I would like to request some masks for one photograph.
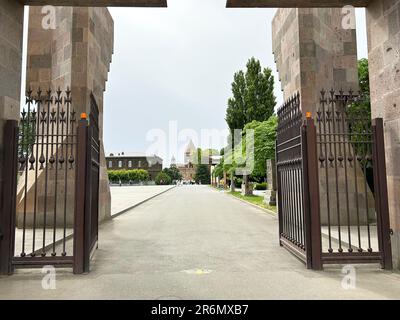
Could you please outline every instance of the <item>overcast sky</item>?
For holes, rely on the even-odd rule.
[[[275,92],[279,104],[283,101],[272,52],[271,31],[271,21],[277,9],[225,9],[226,0],[169,0],[169,9],[110,8],[115,24],[115,49],[105,96],[104,138],[106,152],[132,151],[145,152],[152,143],[146,140],[146,133],[153,128],[162,129],[168,134],[169,121],[177,121],[178,130],[191,128],[200,134],[200,129],[226,129],[225,117],[226,103],[231,94],[230,87],[234,72],[244,68],[248,59],[253,56],[259,59],[264,67],[272,68],[276,77],[276,88]],[[181,161],[184,142],[179,141],[177,150],[167,150],[165,154],[160,154],[164,159],[164,164],[168,166],[171,154],[177,152],[176,158]],[[360,57],[366,56],[366,37],[364,31],[358,35]],[[359,29],[365,29],[365,18],[362,10],[357,13]],[[216,148],[223,147],[224,140],[218,145],[210,146]],[[205,149],[210,145],[200,145]]]
[[[225,9],[226,0],[168,0],[169,8],[109,8],[115,23],[115,48],[105,95],[104,138],[106,152],[146,152],[152,143],[145,138],[151,129],[161,129],[168,135],[169,121],[176,121],[178,130],[191,129],[200,134],[201,129],[226,130],[225,115],[227,99],[231,96],[230,88],[234,72],[244,68],[248,59],[253,56],[260,60],[264,67],[270,67],[274,72],[276,83],[275,93],[279,105],[283,102],[272,52],[271,21],[277,9]],[[367,57],[364,9],[359,9],[357,13],[359,57]],[[183,161],[182,150],[186,142],[178,141],[178,151],[173,147],[158,153],[164,160],[164,165],[168,165],[172,154],[176,157],[178,161]],[[202,149],[211,147],[219,149],[224,146],[224,139],[212,145],[203,142]],[[195,141],[197,147],[202,141]]]

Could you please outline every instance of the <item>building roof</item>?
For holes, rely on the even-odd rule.
[[[117,158],[142,158],[155,159],[159,161],[163,161],[164,160],[160,157],[156,155],[149,155],[143,152],[121,152],[117,153],[110,153],[105,157],[109,159],[112,158],[116,159]]]

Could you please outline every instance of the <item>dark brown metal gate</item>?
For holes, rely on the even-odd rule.
[[[78,126],[78,142],[82,141],[81,146],[79,143],[78,154],[78,161],[85,164],[81,166],[77,176],[77,186],[76,193],[80,200],[76,202],[76,211],[77,221],[75,226],[77,234],[76,250],[83,259],[76,259],[75,270],[79,270],[79,272],[90,272],[90,260],[97,247],[98,240],[99,198],[100,155],[99,124],[99,110],[97,104],[93,95],[91,95],[91,110],[89,120],[89,124],[86,119],[82,119]]]
[[[96,146],[98,160],[98,111],[93,98],[90,127],[83,113],[78,125],[76,113],[72,108],[71,90],[53,92],[49,90],[44,95],[40,89],[34,96],[31,90],[27,92],[26,107],[21,113],[20,122],[10,120],[5,124],[4,138],[5,154],[0,213],[0,274],[12,274],[15,268],[41,267],[48,264],[57,267],[72,267],[75,273],[81,273],[89,270],[88,263],[93,242],[97,237],[98,183],[98,175],[81,175],[82,171],[86,172],[92,162],[88,162],[91,152],[92,146]],[[85,241],[90,238],[91,245],[89,249],[85,247]],[[92,137],[97,142],[92,144]]]
[[[383,268],[388,269],[392,268],[384,143],[383,126],[382,118],[372,120],[352,105],[362,103],[362,97],[354,95],[352,91],[347,94],[331,91],[328,95],[324,90],[321,94],[321,102],[314,119],[308,114],[304,117],[299,94],[289,100],[278,111],[279,122],[277,141],[277,166],[280,243],[305,262],[308,268],[319,270],[325,264],[358,263],[380,263]]]
[[[305,262],[308,268],[321,269],[321,262],[317,254],[320,250],[320,242],[318,238],[320,226],[318,220],[318,179],[316,169],[316,162],[312,155],[315,151],[315,127],[311,121],[303,122],[303,116],[300,104],[300,96],[296,95],[285,103],[278,111],[279,123],[278,128],[276,152],[278,192],[279,226],[280,243],[299,258]]]

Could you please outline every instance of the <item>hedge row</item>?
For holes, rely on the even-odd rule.
[[[255,190],[266,190],[267,188],[267,183],[265,182],[261,182],[263,183],[256,183],[254,187]]]
[[[133,170],[109,170],[108,173],[109,181],[112,183],[116,183],[123,182],[121,183],[138,182],[144,182],[148,181],[150,177],[148,171],[140,169],[137,169]]]

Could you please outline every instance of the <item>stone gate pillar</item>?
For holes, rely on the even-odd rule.
[[[2,167],[4,162],[3,145],[3,133],[5,121],[9,119],[18,119],[19,115],[21,78],[22,58],[23,26],[23,19],[24,7],[20,2],[13,0],[0,0],[0,196],[1,194],[1,187],[3,179]]]
[[[350,89],[357,92],[359,88],[358,77],[356,29],[344,29],[342,25],[343,17],[341,8],[291,8],[287,9],[279,9],[273,21],[273,49],[285,101],[299,91],[302,113],[310,112],[315,117],[320,104],[320,92],[323,88],[328,91],[331,89],[349,91]],[[374,218],[374,201],[372,193],[369,189],[366,193],[359,193],[350,197],[350,224],[356,224],[357,198],[361,209],[368,210],[368,216],[363,216],[359,223],[366,223],[368,218]],[[320,171],[321,222],[324,226],[329,223],[334,226],[340,223],[336,214],[329,217],[327,197],[326,176],[334,176],[333,168],[327,173]],[[357,178],[350,176],[348,178],[351,185],[362,185],[364,178],[361,168],[357,168]],[[338,196],[341,203],[346,197],[345,188],[339,187]],[[347,221],[346,210],[339,212],[341,221]],[[337,182],[340,186],[344,186],[344,175],[339,175]],[[328,188],[334,190],[336,179],[330,179]],[[329,207],[331,212],[335,212],[335,204],[331,201]],[[353,17],[355,20],[355,12],[353,11]]]
[[[67,7],[56,7],[56,22],[55,29],[43,29],[42,22],[44,16],[41,12],[42,7],[30,7],[28,42],[27,73],[27,88],[31,87],[34,91],[41,87],[43,91],[49,88],[54,90],[59,87],[63,90],[70,86],[72,93],[72,104],[78,115],[83,112],[90,113],[90,94],[93,93],[99,108],[100,114],[99,118],[101,147],[100,193],[100,221],[111,216],[111,198],[106,167],[103,140],[103,96],[106,86],[113,50],[113,41],[114,27],[112,18],[107,8]]]
[[[301,94],[301,105],[304,113],[310,110],[315,116],[315,111],[319,104],[319,92],[323,87],[327,90],[334,88],[348,91],[349,89],[358,90],[357,49],[356,36],[356,29],[345,30],[342,26],[342,15],[341,8],[290,8],[288,9],[278,9],[272,23],[273,39],[273,49],[276,63],[285,100],[297,92]]]
[[[400,0],[392,0],[388,1],[376,0],[372,0],[367,9],[368,46],[369,54],[369,66],[372,112],[372,117],[381,117],[384,119],[385,141],[389,205],[389,209],[391,226],[394,232],[392,239],[392,243],[394,266],[399,269],[400,265],[400,167],[398,163],[400,156]]]

